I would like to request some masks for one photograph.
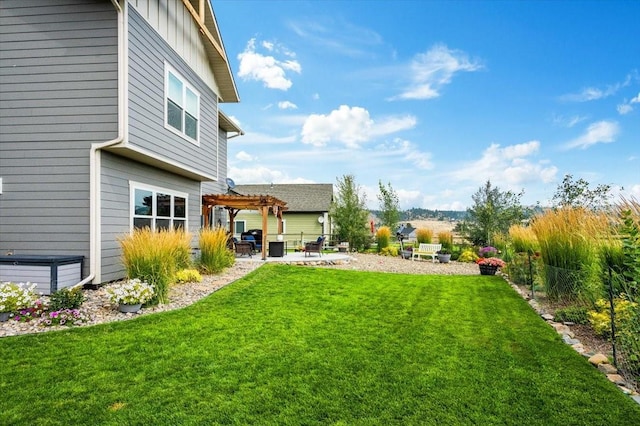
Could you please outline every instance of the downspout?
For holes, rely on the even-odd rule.
[[[124,20],[124,14],[122,8],[117,0],[111,0],[117,12],[118,26],[118,127],[118,136],[114,139],[100,143],[92,143],[90,150],[90,220],[89,271],[89,275],[72,287],[80,287],[92,282],[97,277],[98,261],[98,255],[101,243],[100,232],[101,225],[100,214],[101,205],[100,200],[100,191],[101,181],[100,177],[101,165],[101,159],[100,150],[123,142],[125,138],[125,96],[126,86],[124,65],[126,52],[125,47]]]

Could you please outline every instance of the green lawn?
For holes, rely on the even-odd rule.
[[[35,425],[232,424],[289,425],[337,424],[344,425],[459,425],[640,425],[640,408],[562,341],[500,277],[404,275],[307,268],[269,264],[187,309],[141,317],[136,320],[49,333],[0,339],[0,425]]]

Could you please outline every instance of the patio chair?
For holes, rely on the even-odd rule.
[[[255,237],[252,235],[247,235],[243,237],[242,241],[244,241],[249,242],[252,246],[252,251],[256,253],[261,251],[262,250],[262,246],[261,242],[256,241]]]
[[[235,250],[235,254],[238,255],[243,256],[241,255],[247,254],[250,258],[254,252],[254,246],[251,241],[245,241],[247,240],[239,241],[235,238],[233,238],[233,241]]]
[[[312,242],[307,242],[305,245],[305,257],[310,256],[310,253],[314,252],[320,254],[318,255],[322,256],[322,250],[324,242],[326,237],[322,236],[320,236],[316,241]]]

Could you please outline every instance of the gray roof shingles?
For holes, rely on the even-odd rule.
[[[251,184],[249,185],[237,185],[233,188],[233,192],[243,195],[269,195],[277,198],[287,203],[288,212],[328,212],[333,198],[333,184],[327,184]]]

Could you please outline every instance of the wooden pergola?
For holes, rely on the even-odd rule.
[[[277,219],[278,234],[282,234],[283,230],[282,217],[282,213],[287,210],[286,202],[272,196],[266,195],[241,195],[219,194],[202,195],[202,212],[204,219],[204,228],[211,228],[210,218],[212,209],[216,206],[221,206],[228,210],[230,220],[229,223],[229,231],[233,236],[235,218],[238,212],[242,210],[258,210],[262,217],[262,260],[266,260],[266,254],[268,219],[269,210],[271,210]]]

